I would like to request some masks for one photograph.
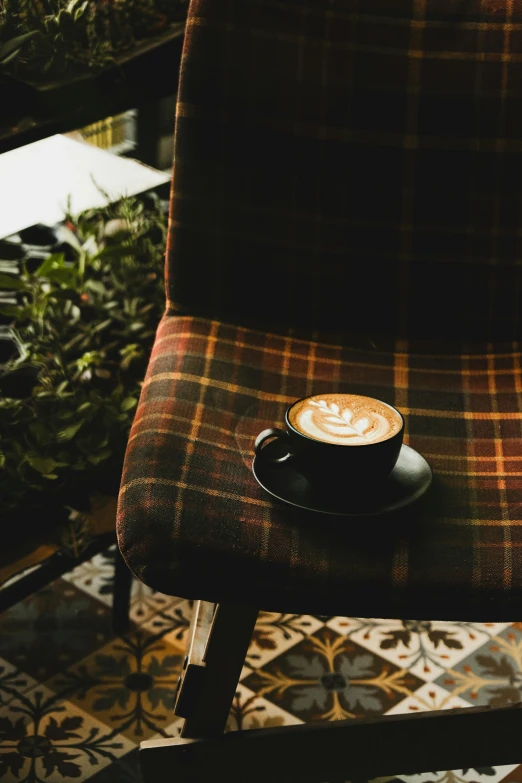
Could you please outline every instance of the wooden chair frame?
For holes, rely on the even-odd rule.
[[[194,606],[183,669],[179,679],[174,712],[184,719],[180,738],[145,741],[141,744],[140,759],[146,783],[159,783],[167,777],[179,783],[195,783],[224,777],[228,783],[244,783],[246,773],[249,783],[310,783],[350,781],[354,783],[378,776],[521,763],[522,751],[518,743],[522,730],[522,703],[502,708],[482,707],[329,722],[223,733],[257,617],[258,609],[197,601]]]

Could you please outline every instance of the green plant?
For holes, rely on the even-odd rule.
[[[53,498],[74,498],[82,488],[92,489],[109,474],[118,479],[128,434],[157,325],[164,309],[162,271],[166,223],[159,201],[148,196],[149,205],[138,199],[126,199],[105,209],[87,211],[75,219],[68,215],[63,243],[64,252],[52,253],[34,268],[31,257],[21,261],[11,272],[0,273],[0,289],[9,289],[16,297],[16,303],[0,310],[11,319],[9,328],[20,353],[6,364],[0,379],[0,513]]]
[[[33,31],[12,38],[0,45],[0,68],[7,66],[11,62],[20,54],[25,44],[38,35],[38,31]]]
[[[0,0],[0,67],[4,50],[4,66],[14,76],[36,79],[62,78],[89,71],[96,71],[115,60],[116,55],[132,48],[137,39],[155,34],[168,23],[182,19],[186,13],[187,0],[136,0],[4,0]]]

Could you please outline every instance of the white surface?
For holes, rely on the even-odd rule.
[[[61,135],[56,135],[0,155],[0,239],[37,223],[54,224],[63,218],[69,195],[73,213],[105,204],[107,200],[97,187],[108,193],[112,202],[125,195],[134,195],[169,181],[169,175],[146,166],[134,160],[122,158],[93,146]]]

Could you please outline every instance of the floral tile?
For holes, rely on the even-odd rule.
[[[399,667],[325,626],[244,679],[243,685],[304,721],[338,719],[383,714],[412,693],[424,682],[411,673]]]
[[[136,579],[133,579],[131,591],[131,600],[130,617],[131,621],[140,624],[150,618],[158,612],[173,609],[182,603],[184,603],[183,599],[169,596],[154,590]]]
[[[22,601],[0,615],[0,633],[2,654],[8,661],[39,681],[44,682],[57,672],[105,644],[113,635],[111,609],[80,590],[74,585],[60,579],[47,587]]]
[[[165,641],[184,650],[186,645],[188,632],[192,615],[192,608],[193,602],[182,599],[172,599],[172,603],[145,621],[140,621],[141,627],[154,634],[161,634]]]
[[[494,637],[455,666],[450,668],[438,678],[437,683],[468,702],[476,706],[488,705],[492,707],[498,707],[519,702],[522,698],[522,632],[515,626],[510,626]]]
[[[246,663],[253,668],[260,668],[274,658],[323,626],[322,622],[316,617],[309,615],[295,615],[272,612],[260,612],[246,658]]]
[[[39,684],[33,678],[20,670],[4,659],[0,658],[0,707],[6,705],[20,694],[29,690]]]
[[[58,783],[70,778],[86,780],[101,768],[109,765],[120,756],[130,751],[134,745],[130,740],[104,725],[93,717],[69,702],[60,699],[55,693],[42,685],[24,694],[21,694],[0,712],[0,779],[4,783],[26,781],[30,783]]]
[[[245,664],[246,665],[243,665],[239,679],[239,683],[240,682],[245,679],[248,675],[252,673],[254,671],[250,667]]]
[[[503,783],[522,783],[522,765],[518,765],[518,766],[511,770],[506,776],[502,778]]]
[[[165,736],[174,738],[180,736],[182,727],[183,727],[184,719],[174,715],[172,708],[170,714],[171,723],[162,727],[161,733],[157,732],[158,733],[152,735],[149,739],[159,739]],[[176,681],[177,683],[177,676]]]
[[[319,619],[310,615],[293,615],[281,613],[260,612],[246,658],[246,665],[251,668],[258,668],[303,639],[307,635],[319,629],[323,624]],[[140,625],[153,633],[161,633],[164,639],[174,645],[180,646],[184,650],[186,645],[187,635],[190,624],[192,612],[192,602],[186,600],[172,605]],[[246,670],[246,666],[242,674],[242,678]]]
[[[139,757],[139,748],[135,748],[127,754],[118,759],[109,766],[94,775],[89,779],[89,783],[144,783],[144,781],[140,766]]]
[[[368,781],[368,783],[397,783],[398,779],[397,777],[393,776],[394,777],[385,776],[383,777],[373,778]]]
[[[162,639],[141,630],[120,639],[116,639],[55,678],[50,683],[56,692],[84,709],[106,724],[137,743],[155,735],[170,736],[165,728],[174,723],[173,706],[176,686],[183,658],[181,651],[173,647]]]
[[[386,712],[387,715],[447,709],[468,708],[469,703],[436,684],[432,682],[424,684],[408,697]]]
[[[141,770],[139,756],[139,746],[125,755],[119,758],[111,765],[107,767],[89,779],[89,783],[144,783],[143,776]],[[182,720],[177,718],[173,724],[167,728],[168,734],[174,736],[179,735]],[[163,783],[160,779],[157,783]]]
[[[112,629],[112,601],[115,549],[103,553],[0,616],[0,644],[4,658],[0,660],[0,781],[24,783],[65,783],[73,779],[103,783],[142,783],[137,746],[142,739],[179,735],[183,720],[173,715],[174,694],[192,612],[192,602],[156,593],[134,580],[131,595],[132,631],[123,638],[116,638]],[[508,704],[522,699],[522,624],[482,624],[409,621],[263,613],[259,616],[229,717],[228,730],[249,729],[366,715],[393,714],[485,704]],[[374,783],[522,783],[522,766],[512,766],[378,778]]]
[[[275,704],[259,696],[240,683],[236,692],[227,724],[227,731],[268,728],[303,723],[300,719],[282,709]]]
[[[89,560],[81,564],[63,578],[108,606],[112,606],[114,586],[116,544]],[[131,589],[131,607],[129,616],[132,622],[140,623],[165,608],[181,602],[181,599],[165,595],[153,590],[133,577]]]
[[[393,662],[400,667],[404,667],[425,681],[436,680],[448,667],[453,666],[507,627],[508,623],[477,623],[374,619],[335,617],[327,622],[328,627],[346,635],[362,646]]]
[[[112,600],[114,584],[114,580],[115,544],[103,552],[99,553],[89,560],[79,565],[68,573],[63,575],[62,579],[74,584],[75,586],[109,606],[112,606]]]
[[[487,767],[482,767],[449,771],[429,772],[413,775],[398,775],[396,778],[407,783],[498,783],[503,780],[511,772],[517,768],[517,765],[503,765],[505,766]]]

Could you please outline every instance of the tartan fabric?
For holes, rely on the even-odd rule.
[[[167,250],[167,312],[161,324],[128,447],[119,505],[119,544],[132,570],[144,581],[165,593],[216,601],[244,601],[277,611],[373,616],[511,620],[522,598],[521,544],[522,408],[520,362],[522,122],[522,2],[511,0],[191,0],[179,84],[170,223]],[[407,416],[407,442],[427,456],[435,471],[434,491],[417,511],[374,523],[324,520],[271,503],[251,477],[253,437],[264,427],[282,422],[284,407],[297,396],[335,390],[369,394],[394,404]]]
[[[161,323],[129,442],[119,508],[119,543],[125,558],[137,577],[164,593],[205,600],[253,603],[266,610],[379,617],[502,620],[514,617],[522,599],[522,381],[521,376],[522,344],[463,346],[457,354],[454,343],[436,346],[390,339],[336,341],[335,337],[316,334],[313,339],[269,333],[195,317],[167,315]],[[282,425],[285,406],[298,397],[332,390],[373,396],[396,405],[406,417],[406,442],[426,456],[434,471],[434,483],[424,504],[381,521],[323,517],[274,503],[257,484],[251,472],[254,438],[265,426]]]
[[[519,339],[521,279],[522,86],[522,1],[508,0],[193,0],[189,14],[179,87],[168,279],[170,310],[230,320],[376,332],[406,337]]]

